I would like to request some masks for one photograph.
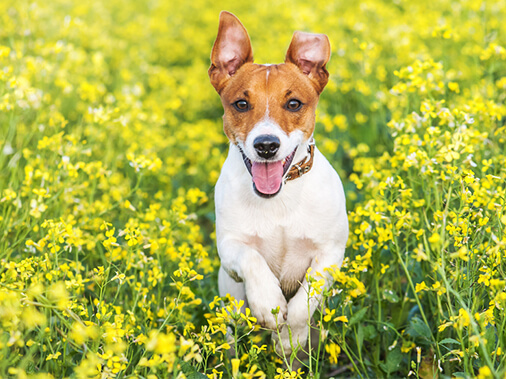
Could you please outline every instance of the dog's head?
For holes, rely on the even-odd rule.
[[[278,193],[282,186],[284,176],[292,164],[297,148],[306,144],[313,134],[315,122],[315,111],[320,94],[327,83],[329,75],[325,67],[330,57],[330,44],[326,35],[295,32],[286,54],[285,63],[276,65],[262,65],[254,64],[251,44],[246,29],[232,13],[221,12],[218,34],[212,50],[209,76],[212,84],[220,96],[224,109],[224,130],[230,141],[238,146],[242,153],[246,167],[252,175],[255,192],[261,196],[270,197]]]

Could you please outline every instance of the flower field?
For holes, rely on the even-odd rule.
[[[2,0],[0,4],[0,378],[205,378],[454,377],[503,378],[506,374],[506,49],[506,1],[449,0],[413,1],[404,0],[239,2],[197,0],[181,3],[157,0],[136,1]],[[315,142],[343,178],[348,204],[350,233],[344,266],[331,272],[336,280],[315,318],[319,341],[299,370],[289,369],[295,357],[276,355],[269,331],[262,330],[249,310],[241,314],[238,300],[217,297],[218,258],[214,238],[213,190],[228,147],[221,123],[222,106],[207,77],[210,52],[217,32],[219,11],[226,9],[236,14],[249,31],[257,63],[282,63],[294,29],[328,34],[334,52],[327,66],[331,78],[319,102]],[[233,332],[229,339],[225,334],[228,326]]]

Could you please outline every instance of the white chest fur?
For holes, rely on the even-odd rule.
[[[343,252],[347,238],[348,229],[343,189],[339,177],[324,157],[316,149],[313,169],[302,177],[287,183],[276,197],[267,199],[259,197],[253,192],[250,174],[246,170],[239,151],[235,146],[231,145],[229,153],[216,187],[216,228],[219,253],[223,264],[227,262],[220,248],[228,240],[238,241],[255,250],[263,257],[269,268],[278,280],[285,296],[289,298],[295,293],[303,279],[306,271],[313,260],[336,249]],[[342,256],[337,258],[337,265],[342,262]]]

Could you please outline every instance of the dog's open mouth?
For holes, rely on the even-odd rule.
[[[248,158],[247,158],[242,149],[240,149],[245,165],[252,177],[254,190],[259,196],[266,197],[273,197],[280,191],[282,184],[283,178],[290,166],[295,154],[297,148],[295,148],[291,154],[290,154],[282,160],[277,161],[257,162],[253,162]]]

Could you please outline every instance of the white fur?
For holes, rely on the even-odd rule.
[[[289,135],[274,121],[269,118],[267,108],[266,116],[253,127],[243,144],[239,143],[243,151],[251,161],[264,162],[268,160],[261,158],[257,155],[253,145],[256,138],[261,135],[273,135],[279,138],[280,142],[280,148],[274,157],[268,161],[274,161],[281,160],[290,155],[293,151],[302,141],[303,133],[299,130],[294,131]],[[298,158],[302,159],[307,149],[307,148],[299,152]],[[295,164],[298,161],[294,161]]]
[[[224,296],[228,293],[238,299],[244,299],[258,321],[268,328],[276,329],[276,321],[270,310],[279,306],[278,324],[287,323],[291,329],[293,346],[305,346],[308,336],[308,305],[307,282],[303,279],[308,267],[312,267],[312,277],[319,273],[324,274],[324,268],[334,265],[341,266],[348,236],[348,225],[343,187],[339,176],[322,154],[316,148],[312,170],[298,179],[285,183],[276,197],[265,199],[254,193],[251,176],[244,165],[242,156],[237,146],[231,144],[227,158],[223,166],[215,191],[217,247],[221,262],[219,277],[220,296]],[[257,135],[267,132],[276,134],[281,140],[279,160],[288,155],[298,146],[292,165],[298,163],[307,153],[308,141],[304,140],[300,130],[288,135],[276,124],[267,118],[256,125],[241,147],[249,157],[253,158],[252,142]],[[295,295],[287,302],[280,287],[298,282],[302,282]],[[285,353],[290,354],[291,348],[287,326],[281,328],[281,340]],[[310,307],[309,314],[313,314],[321,299],[317,296],[309,300]],[[331,280],[327,276],[326,286],[331,286]]]

